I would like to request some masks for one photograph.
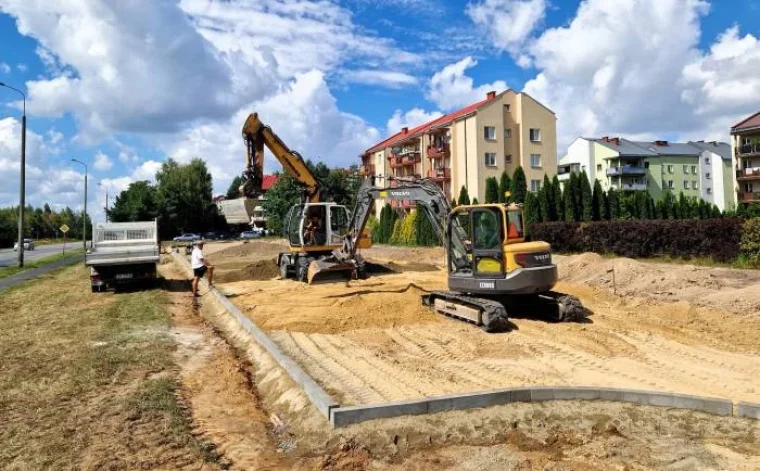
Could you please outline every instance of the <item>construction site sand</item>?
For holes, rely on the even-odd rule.
[[[289,280],[241,281],[222,285],[223,291],[342,404],[364,404],[523,385],[580,385],[635,388],[705,395],[760,403],[760,344],[756,335],[760,328],[760,314],[756,310],[737,312],[738,303],[717,310],[720,290],[760,290],[753,272],[709,268],[671,267],[684,272],[682,283],[699,286],[704,307],[678,298],[677,280],[669,277],[666,269],[624,259],[614,259],[619,296],[613,296],[604,283],[607,260],[587,255],[558,258],[562,275],[573,283],[561,282],[557,289],[579,296],[593,312],[588,324],[552,324],[530,317],[512,318],[518,329],[504,334],[488,334],[472,326],[433,313],[421,305],[419,298],[425,291],[446,288],[445,271],[404,272],[372,277],[366,280],[310,286]],[[372,248],[377,260],[384,257],[383,247]],[[657,292],[664,290],[675,292],[659,301]],[[418,257],[410,254],[401,260],[416,262]],[[393,248],[395,259],[403,249]],[[719,279],[711,284],[704,280]]]

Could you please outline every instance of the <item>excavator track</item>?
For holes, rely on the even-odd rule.
[[[587,317],[587,313],[580,300],[580,299],[575,296],[551,291],[542,295],[543,296],[551,299],[557,303],[558,311],[556,320],[559,322],[577,322],[581,321]]]
[[[436,311],[445,315],[477,325],[487,332],[498,332],[510,330],[510,323],[508,319],[506,308],[500,303],[489,299],[474,297],[455,292],[443,291],[437,291],[422,296],[422,302]]]

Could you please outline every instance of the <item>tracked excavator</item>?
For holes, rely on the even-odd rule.
[[[342,247],[330,257],[316,262],[310,269],[329,269],[341,264],[363,268],[364,262],[357,253],[358,243],[375,200],[379,198],[394,201],[414,201],[418,210],[427,216],[439,238],[444,242],[447,261],[449,291],[435,291],[423,296],[422,302],[440,313],[476,324],[488,332],[509,330],[508,313],[509,309],[523,309],[535,306],[550,307],[555,321],[575,321],[586,317],[586,312],[577,297],[552,291],[558,279],[557,267],[552,262],[550,244],[538,241],[525,242],[522,205],[489,204],[460,206],[452,209],[441,188],[432,180],[396,177],[387,188],[376,187],[373,178],[367,179],[360,188],[356,203]]]
[[[334,252],[342,248],[344,239],[348,232],[349,212],[345,206],[330,202],[322,201],[320,183],[299,153],[290,149],[269,127],[263,124],[256,112],[247,117],[242,129],[242,134],[246,147],[246,165],[239,190],[241,197],[230,201],[226,210],[222,205],[222,211],[229,223],[250,220],[253,209],[263,192],[264,147],[268,148],[284,169],[302,188],[300,203],[291,207],[283,223],[284,232],[289,244],[289,251],[280,253],[277,260],[281,277],[307,281],[307,275],[310,264],[325,257],[331,257]],[[349,276],[356,276],[356,262],[333,267],[323,273],[347,271]],[[357,239],[357,246],[365,247],[372,244],[366,235]]]

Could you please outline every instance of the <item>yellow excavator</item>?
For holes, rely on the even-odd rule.
[[[362,259],[357,259],[358,244],[376,199],[381,197],[387,201],[414,201],[421,216],[427,217],[444,246],[446,253],[449,291],[434,291],[423,296],[422,301],[437,312],[476,324],[488,332],[508,330],[511,326],[508,317],[508,311],[537,312],[548,313],[556,321],[578,321],[586,318],[587,312],[577,297],[552,291],[558,279],[557,266],[552,263],[550,244],[540,241],[525,241],[522,206],[515,204],[464,205],[452,208],[439,185],[430,179],[391,177],[389,187],[375,187],[374,178],[370,177],[361,186],[343,246],[330,257],[323,258],[318,264],[334,266],[364,264]]]
[[[349,212],[345,206],[322,200],[320,183],[299,153],[290,149],[269,127],[263,124],[256,112],[247,117],[242,129],[242,136],[246,146],[246,165],[239,190],[241,197],[223,202],[222,211],[229,224],[251,221],[253,209],[263,194],[264,147],[268,148],[284,169],[302,188],[301,202],[292,206],[283,222],[284,234],[289,244],[289,251],[280,253],[277,260],[281,277],[311,282],[320,273],[345,271],[348,277],[363,277],[364,264],[360,256],[351,265],[339,264],[324,270],[312,268],[312,278],[307,280],[310,265],[326,257],[330,257],[334,251],[341,249],[344,239],[348,232]],[[359,247],[368,247],[372,242],[366,234],[357,241]]]

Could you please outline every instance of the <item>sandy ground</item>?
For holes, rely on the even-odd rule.
[[[586,324],[556,324],[543,321],[537,313],[519,313],[520,318],[512,318],[518,329],[506,334],[488,334],[470,325],[432,313],[421,305],[420,296],[426,291],[445,287],[445,270],[408,271],[374,276],[366,280],[308,286],[294,281],[273,279],[225,283],[222,288],[240,308],[263,328],[324,387],[346,404],[362,404],[522,385],[580,385],[639,388],[760,402],[760,346],[756,333],[760,327],[760,311],[745,297],[720,310],[717,302],[730,291],[760,294],[760,274],[738,270],[647,264],[624,259],[606,260],[592,254],[558,258],[563,281],[557,289],[579,296],[593,314]],[[443,264],[440,249],[375,248],[365,251],[367,259],[381,261],[395,260],[398,265]],[[250,253],[235,252],[236,264],[261,256],[275,245],[249,246]],[[607,265],[615,263],[618,296],[607,290]],[[699,303],[695,299],[694,286],[700,286]],[[680,271],[681,282],[672,277]]]
[[[338,430],[330,430],[322,416],[309,406],[301,390],[289,380],[235,323],[212,311],[203,314],[235,348],[236,357],[251,359],[251,364],[240,362],[209,328],[178,314],[176,332],[182,346],[178,351],[184,383],[200,435],[214,442],[234,469],[447,470],[597,470],[692,469],[749,470],[760,469],[760,425],[755,421],[715,417],[694,412],[599,402],[566,402],[527,404],[369,422]],[[471,335],[475,351],[501,350],[496,339],[512,348],[513,337],[549,327],[569,327],[519,319],[520,331],[498,336],[480,335],[477,329],[430,315],[416,327],[436,327],[465,343]],[[385,327],[358,328],[360,317],[341,327],[336,314],[319,327],[317,322],[302,322],[291,334],[296,336],[318,328],[324,333],[311,333],[315,338],[344,338],[361,346],[379,333],[410,328],[415,322],[391,327],[395,321],[373,320]],[[272,280],[256,283],[258,293],[270,295],[270,303],[287,296],[290,303],[302,300],[310,291],[297,283]],[[590,338],[585,345],[575,345],[571,348],[607,356],[618,343],[594,347]],[[378,369],[364,377],[378,389],[364,385],[353,393],[384,390],[377,378],[388,374]],[[321,285],[328,292],[378,289],[367,280],[362,286]],[[374,282],[400,286],[404,273],[374,278]],[[410,291],[384,294],[410,300],[399,305],[411,309],[417,294]],[[332,364],[333,369],[341,362],[361,364],[368,357],[343,353],[343,359]],[[527,340],[517,344],[514,359],[536,356],[538,352],[520,350]],[[424,379],[415,383],[408,375],[399,382],[421,390]],[[422,287],[435,282],[435,274],[426,274],[431,277],[417,280]],[[223,284],[222,289],[244,288],[245,282]],[[452,341],[442,337],[430,345],[452,345]],[[406,356],[426,357],[410,347]],[[383,316],[367,312],[365,321]],[[597,324],[570,326],[585,330]],[[281,329],[271,332],[283,336]],[[321,339],[313,343],[326,346]],[[341,307],[326,310],[341,312]],[[238,295],[236,302],[248,295]]]

